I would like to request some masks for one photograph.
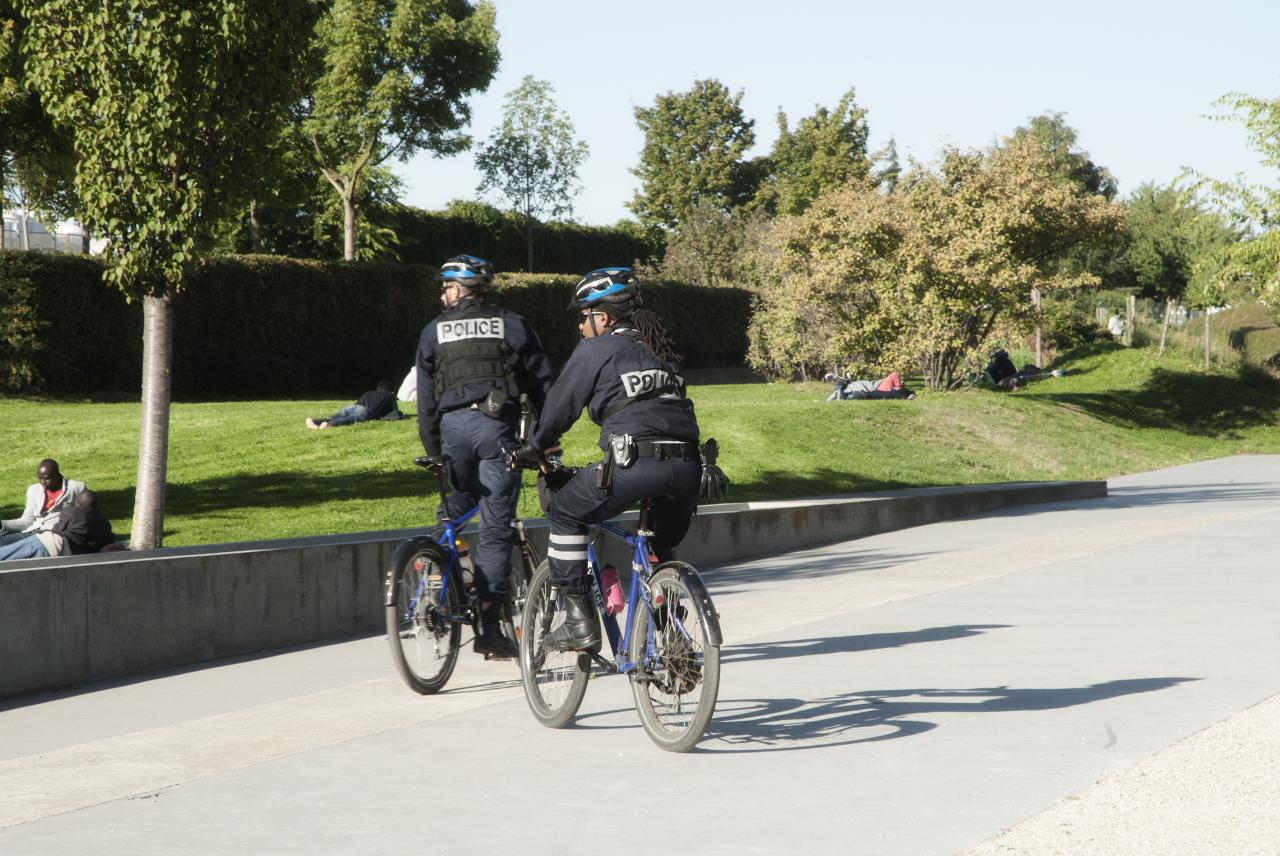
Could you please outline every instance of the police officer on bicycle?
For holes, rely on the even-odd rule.
[[[515,445],[520,395],[526,394],[534,407],[540,410],[552,381],[552,365],[534,331],[523,317],[487,303],[486,294],[493,281],[493,264],[464,254],[445,261],[438,276],[444,310],[423,329],[416,361],[420,439],[428,456],[445,465],[453,492],[448,501],[449,510],[456,516],[480,504],[479,544],[472,552],[476,572],[474,578],[481,608],[480,627],[473,649],[478,653],[508,657],[518,656],[518,647],[500,631],[500,608],[506,597],[520,477],[506,466],[503,453]]]
[[[569,309],[578,310],[581,339],[548,396],[532,437],[512,458],[517,466],[539,465],[545,453],[557,451],[560,438],[577,419],[585,405],[592,421],[601,426],[599,443],[605,460],[582,469],[548,498],[545,508],[551,527],[548,555],[552,582],[566,594],[566,622],[546,637],[545,644],[554,650],[580,650],[598,647],[601,637],[587,570],[587,524],[610,519],[642,499],[653,499],[649,519],[654,535],[649,542],[660,561],[666,561],[686,534],[697,505],[701,474],[698,446],[699,430],[692,403],[686,396],[680,355],[654,313],[640,308],[640,285],[630,268],[617,267],[590,271],[577,285]]]

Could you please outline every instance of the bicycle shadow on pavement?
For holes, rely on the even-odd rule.
[[[706,740],[694,751],[749,753],[819,749],[896,739],[921,734],[939,727],[939,723],[923,717],[969,713],[994,713],[1055,710],[1133,694],[1167,689],[1200,678],[1178,677],[1112,680],[1080,687],[1016,688],[1005,686],[948,689],[936,688],[869,690],[816,699],[722,699],[706,733]]]
[[[954,640],[978,635],[990,630],[1007,628],[1014,625],[1000,624],[982,624],[978,625],[954,625],[928,628],[913,631],[878,633],[739,644],[725,646],[720,654],[722,663],[741,663],[754,661],[829,654],[862,652],[871,650],[901,647],[914,644]]]

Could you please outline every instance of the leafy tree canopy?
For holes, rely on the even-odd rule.
[[[759,199],[767,211],[785,214],[799,214],[822,190],[868,176],[870,165],[867,152],[868,128],[865,109],[856,104],[854,90],[850,89],[842,97],[833,111],[819,105],[812,115],[801,119],[793,130],[789,129],[787,115],[780,109],[777,117],[779,134],[769,157],[771,178],[761,187]]]
[[[733,94],[717,80],[698,80],[688,92],[660,94],[652,107],[637,107],[634,114],[645,139],[638,166],[631,171],[641,180],[641,187],[629,206],[643,224],[649,227],[673,228],[680,223],[695,205],[705,200],[724,211],[747,202],[755,193],[754,171],[744,161],[745,153],[755,144],[754,122],[745,117],[741,108],[742,91]]]
[[[532,224],[534,220],[547,215],[557,218],[572,215],[573,198],[581,189],[577,172],[589,152],[587,143],[575,139],[572,121],[558,110],[552,97],[553,89],[550,83],[526,75],[518,87],[506,96],[501,122],[487,142],[479,146],[475,161],[484,178],[478,188],[479,192],[493,189],[502,194],[525,220],[529,271],[533,270]]]
[[[1127,239],[1125,261],[1144,296],[1177,299],[1184,295],[1198,265],[1203,265],[1208,257],[1221,252],[1236,241],[1238,234],[1221,216],[1201,206],[1191,192],[1174,185],[1163,187],[1148,183],[1139,187],[1127,201],[1125,220]]]
[[[67,218],[74,215],[75,199],[73,185],[74,156],[68,135],[55,129],[36,95],[24,85],[21,45],[27,23],[13,2],[0,0],[0,198],[19,205],[24,210],[33,210],[44,219],[50,220]]]
[[[1027,125],[1016,129],[1004,142],[1029,141],[1039,148],[1050,160],[1052,174],[1055,180],[1073,183],[1083,192],[1102,195],[1109,200],[1115,198],[1119,189],[1116,180],[1107,169],[1094,163],[1087,152],[1078,148],[1078,133],[1066,123],[1065,114],[1060,112],[1043,114],[1031,118]]]
[[[270,4],[239,0],[192,4],[168,0],[28,0],[21,5],[30,27],[23,45],[26,78],[56,122],[69,131],[77,158],[75,183],[86,226],[107,240],[108,280],[135,293],[159,293],[181,284],[187,266],[212,244],[218,218],[243,203],[261,151],[277,127],[299,55],[319,10],[315,0],[276,0]]]
[[[888,143],[873,155],[873,160],[876,167],[873,174],[875,179],[885,192],[894,192],[902,172],[902,168],[895,139],[891,136]]]
[[[1207,186],[1215,198],[1235,219],[1245,231],[1245,238],[1210,260],[1205,260],[1197,268],[1197,291],[1204,293],[1202,301],[1212,303],[1228,284],[1245,280],[1256,295],[1273,300],[1280,296],[1280,186],[1252,186],[1238,178],[1233,182],[1203,178],[1200,186]],[[1216,118],[1242,123],[1250,146],[1259,153],[1264,166],[1280,169],[1280,98],[1263,99],[1240,93],[1230,93],[1217,101],[1215,105],[1230,108],[1232,113]]]
[[[299,106],[297,127],[303,146],[312,154],[320,171],[341,200],[345,210],[345,258],[355,257],[355,197],[367,169],[394,157],[404,160],[421,149],[446,156],[467,149],[471,140],[461,131],[470,121],[469,95],[486,89],[497,69],[499,55],[494,6],[486,0],[473,4],[467,0],[335,0],[316,30],[312,76]]]
[[[844,366],[856,369],[916,368],[932,389],[949,386],[962,362],[980,350],[999,322],[1029,319],[1029,292],[1096,284],[1096,278],[1086,273],[1066,273],[1054,262],[1068,245],[1096,241],[1120,228],[1119,207],[1056,178],[1053,161],[1031,141],[1016,141],[988,152],[947,151],[936,166],[913,166],[892,194],[882,194],[874,181],[856,182],[821,195],[802,216],[781,219],[769,236],[771,274],[762,278],[761,305],[752,323],[752,362],[775,374],[814,373],[822,367]]]

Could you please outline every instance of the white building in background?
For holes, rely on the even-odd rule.
[[[26,220],[27,232],[27,249],[82,254],[100,254],[105,243],[101,239],[92,239],[85,228],[75,221],[62,221],[54,225],[53,232],[29,215]],[[16,211],[4,210],[3,215],[3,248],[10,251],[24,249],[22,229],[22,214]]]

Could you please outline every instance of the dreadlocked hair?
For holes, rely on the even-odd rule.
[[[683,362],[683,355],[663,327],[657,315],[648,309],[637,309],[632,312],[629,320],[638,332],[643,343],[657,358],[665,362]]]

